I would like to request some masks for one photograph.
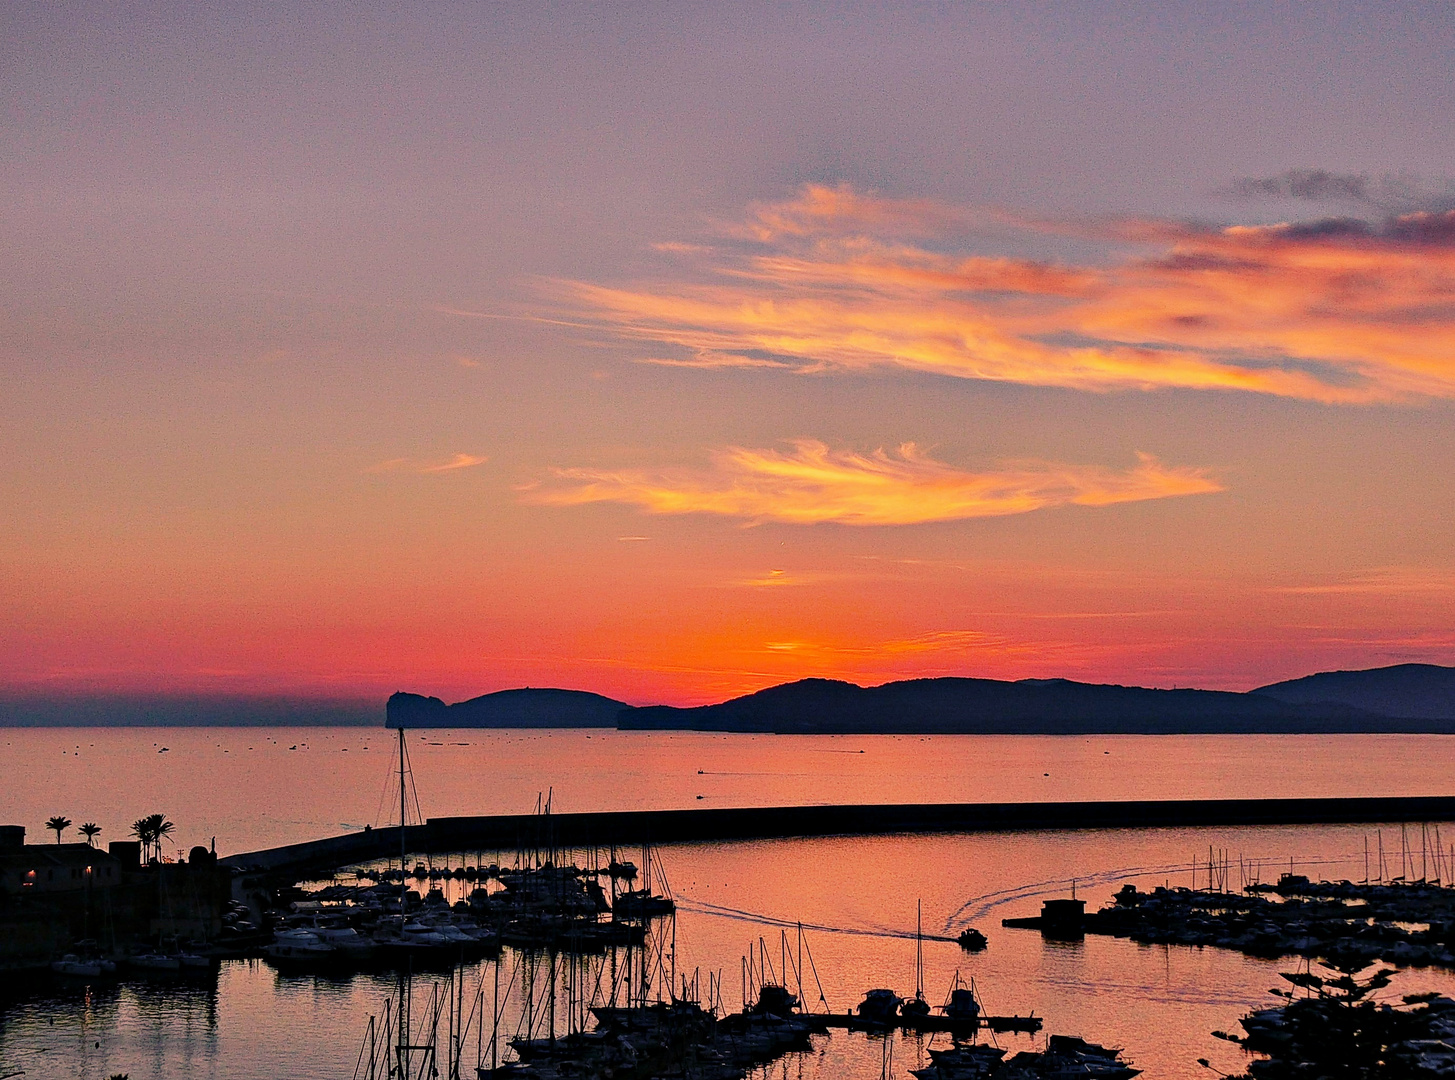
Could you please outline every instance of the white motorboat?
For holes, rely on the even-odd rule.
[[[129,965],[142,970],[175,972],[181,970],[181,962],[177,957],[156,953],[145,953],[132,956],[128,960]]]
[[[94,959],[83,959],[74,954],[66,954],[62,958],[51,963],[51,970],[58,974],[73,977],[98,977],[109,972],[103,966],[103,961]],[[115,970],[115,964],[108,961],[111,971]]]
[[[359,934],[353,927],[337,927],[317,926],[310,931],[321,941],[331,946],[343,954],[357,958],[368,956],[375,951],[376,945],[372,940]]]
[[[288,929],[275,932],[275,941],[264,948],[265,955],[276,960],[295,960],[322,961],[338,956],[338,950],[331,944],[324,941],[313,931],[301,929]]]

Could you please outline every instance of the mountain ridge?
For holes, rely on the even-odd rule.
[[[907,679],[866,687],[845,681],[813,677],[777,685],[719,703],[697,706],[637,706],[582,691],[527,688],[495,692],[455,704],[402,692],[390,698],[386,721],[390,726],[615,727],[624,730],[683,730],[800,734],[1124,734],[1414,732],[1455,733],[1455,669],[1419,663],[1349,672],[1324,672],[1243,692],[1194,689],[1163,689],[1079,682],[1061,678],[1009,681],[963,677]],[[509,717],[528,717],[528,722],[512,722]]]
[[[1268,685],[1250,692],[1294,703],[1336,702],[1387,714],[1412,718],[1455,719],[1455,668],[1421,663],[1406,663],[1376,669],[1327,671]]]

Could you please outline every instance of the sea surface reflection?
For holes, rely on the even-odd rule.
[[[1035,914],[1042,898],[1076,891],[1096,906],[1124,882],[1190,884],[1210,848],[1224,850],[1241,875],[1269,880],[1290,866],[1313,876],[1362,878],[1365,841],[1377,850],[1380,825],[1362,827],[1155,829],[834,838],[668,846],[658,855],[678,898],[675,970],[720,978],[726,1005],[739,1006],[741,957],[760,946],[770,953],[803,922],[817,978],[807,997],[842,1012],[872,986],[913,989],[915,901],[933,940],[974,924],[989,935],[989,949],[971,956],[946,940],[925,941],[926,995],[937,1003],[956,974],[973,979],[989,1011],[1042,1015],[1048,1030],[1121,1045],[1152,1079],[1199,1076],[1198,1056],[1227,1071],[1240,1064],[1240,1051],[1210,1036],[1271,999],[1266,990],[1298,962],[1257,960],[1226,951],[1092,938],[1068,945],[999,926],[1003,916]],[[410,732],[412,768],[424,816],[528,811],[549,791],[558,810],[832,803],[1448,794],[1455,741],[1440,736],[810,737],[560,731],[451,731]],[[159,810],[176,822],[178,848],[211,841],[225,854],[390,822],[398,812],[393,733],[381,729],[167,729],[11,729],[0,732],[0,820],[26,824],[34,835],[53,813],[102,824],[101,842],[122,838],[135,818]],[[338,1078],[352,1075],[369,1014],[378,1014],[396,986],[385,973],[336,978],[284,975],[261,961],[235,961],[203,980],[134,981],[68,988],[46,976],[0,980],[0,1076],[91,1078]],[[894,1044],[837,1031],[769,1074],[829,1079],[879,1076],[889,1052],[898,1078],[924,1060],[925,1039],[896,1036]],[[503,1028],[519,1028],[521,957],[507,948],[500,965],[510,999]],[[1403,974],[1394,990],[1455,989],[1451,975],[1429,970]],[[514,861],[509,853],[460,853],[453,862]],[[470,986],[494,985],[489,963],[469,967]],[[1399,850],[1398,826],[1384,825],[1386,849]],[[441,977],[416,979],[420,995]]]
[[[774,736],[569,730],[549,731],[455,729],[411,731],[408,745],[424,816],[529,813],[548,790],[558,811],[824,804],[1451,794],[1455,741],[1446,736]],[[103,825],[102,842],[123,838],[130,821],[162,810],[178,826],[173,840],[181,850],[215,837],[221,854],[296,842],[398,820],[394,733],[381,728],[140,728],[0,729],[0,817],[36,830],[53,813]]]

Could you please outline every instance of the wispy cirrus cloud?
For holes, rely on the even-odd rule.
[[[782,569],[770,569],[766,573],[736,580],[729,584],[734,587],[753,588],[770,588],[796,585],[804,583],[808,579],[801,575],[791,574],[787,571]]]
[[[789,362],[728,353],[717,353],[700,349],[693,357],[643,357],[638,359],[638,363],[658,366],[703,369],[728,368],[764,368],[795,369],[796,365]]]
[[[1204,470],[1166,466],[1145,454],[1132,469],[1120,471],[1094,466],[1032,462],[1011,464],[987,471],[966,471],[933,459],[912,444],[868,454],[834,450],[817,441],[802,438],[785,450],[729,448],[715,454],[711,470],[616,471],[574,468],[556,470],[556,485],[531,489],[523,495],[530,502],[563,506],[610,502],[633,505],[653,514],[715,514],[757,523],[770,521],[796,524],[903,525],[1009,515],[1068,504],[1098,506],[1220,491],[1223,487]]]
[[[1455,570],[1435,568],[1393,567],[1382,567],[1328,581],[1293,585],[1278,586],[1273,591],[1283,593],[1309,595],[1344,595],[1361,594],[1375,596],[1405,596],[1415,598],[1441,597],[1455,592]]]
[[[1455,210],[1412,212],[1371,222],[1356,218],[1215,229],[1155,218],[1104,223],[1041,222],[918,202],[878,198],[849,189],[809,186],[791,201],[754,206],[740,224],[724,229],[725,243],[683,251],[681,273],[643,284],[568,283],[563,287],[578,315],[627,338],[677,347],[681,355],[647,361],[695,367],[785,367],[804,372],[897,367],[967,378],[1094,391],[1167,388],[1232,389],[1329,402],[1372,402],[1455,394]],[[1103,263],[1079,265],[980,255],[966,249],[970,229],[989,221],[1040,232],[1062,230],[1132,249]]]
[[[366,471],[372,473],[410,473],[423,475],[447,473],[480,465],[488,461],[488,457],[463,453],[457,453],[451,458],[441,461],[422,461],[411,458],[399,458],[387,460],[370,467]]]

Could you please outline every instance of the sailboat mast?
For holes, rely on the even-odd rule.
[[[803,1013],[807,1011],[803,999],[803,982],[802,978],[803,956],[803,933],[801,920],[797,924],[797,943],[796,976],[799,1008]]]
[[[402,921],[405,913],[405,883],[407,850],[406,845],[406,816],[405,755],[406,751],[404,726],[402,720],[399,729],[399,742],[400,820],[401,869],[400,913]],[[401,935],[403,925],[401,921]]]
[[[922,900],[917,900],[917,928],[916,983],[916,1000],[923,999],[923,964],[922,941]]]
[[[413,988],[402,970],[400,974],[398,1021],[398,1054],[400,1076],[407,1076],[409,1069],[408,1049],[410,1033],[410,1018],[409,999]],[[400,833],[401,853],[400,912],[401,919],[400,934],[402,939],[405,920],[405,894],[407,890],[405,862],[406,858],[405,816],[405,735],[402,719],[399,730],[400,750],[400,785],[401,801]]]

